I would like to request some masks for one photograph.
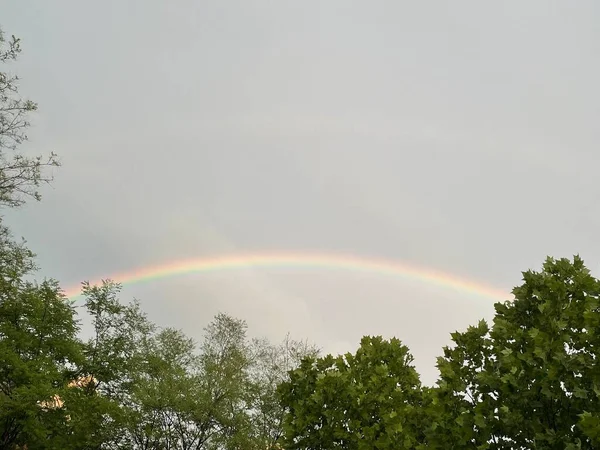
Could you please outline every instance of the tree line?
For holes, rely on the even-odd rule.
[[[245,321],[223,314],[215,315],[198,344],[178,329],[160,327],[149,320],[138,302],[121,302],[118,284],[108,280],[98,285],[82,284],[82,299],[77,304],[66,298],[57,280],[35,281],[35,256],[23,241],[16,240],[0,217],[0,450],[52,450],[125,449],[145,450],[238,449],[592,449],[600,447],[600,281],[592,276],[580,257],[546,260],[540,270],[523,272],[523,283],[513,290],[513,300],[496,304],[492,323],[484,321],[451,335],[452,345],[442,348],[437,363],[439,378],[434,386],[422,386],[410,351],[399,339],[365,335],[356,351],[338,355],[322,355],[314,345],[287,337],[279,343],[249,337]],[[18,148],[27,138],[28,116],[38,105],[19,96],[18,78],[7,71],[0,72],[0,206],[16,208],[30,199],[40,200],[40,185],[51,181],[47,168],[60,165],[56,156],[27,158]],[[16,61],[21,50],[18,38],[7,39],[0,30],[0,64]],[[80,310],[91,319],[92,337],[82,337]]]

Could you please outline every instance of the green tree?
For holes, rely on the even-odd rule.
[[[0,205],[12,207],[23,205],[27,198],[41,199],[39,188],[41,184],[52,181],[52,176],[46,173],[48,168],[59,166],[59,162],[54,152],[45,158],[41,156],[29,157],[17,150],[20,145],[28,139],[26,131],[30,125],[28,117],[33,112],[37,110],[37,103],[21,98],[18,91],[18,77],[6,71],[0,71]],[[0,28],[0,63],[6,64],[16,60],[21,51],[20,40],[13,36],[8,41]]]
[[[82,361],[81,347],[77,337],[78,327],[73,306],[62,295],[57,283],[51,280],[39,284],[25,280],[35,267],[32,260],[32,254],[24,245],[13,241],[8,230],[0,225],[0,450],[12,450],[16,445],[27,444],[32,449],[69,448],[56,446],[56,439],[69,432],[65,412],[59,405],[53,405],[53,400],[65,391],[77,365]]]
[[[135,372],[139,367],[144,356],[142,349],[147,341],[156,330],[156,326],[148,320],[137,301],[125,305],[121,303],[118,297],[121,288],[119,284],[107,280],[98,286],[91,286],[88,282],[83,283],[82,293],[85,298],[85,308],[92,320],[93,335],[86,343],[84,347],[84,353],[86,357],[85,368],[86,373],[92,375],[98,380],[96,388],[109,396],[119,399],[126,391],[127,385],[130,381],[130,374]]]
[[[128,424],[129,448],[154,449],[178,448],[183,450],[248,448],[249,441],[247,412],[251,395],[251,389],[249,369],[251,363],[245,322],[220,313],[207,327],[204,339],[198,348],[194,342],[179,331],[167,328],[147,338],[141,347],[143,354],[140,370],[132,372],[131,394],[128,399],[129,420]]]
[[[283,383],[280,388],[282,404],[287,410],[284,427],[286,448],[299,449],[329,449],[334,448],[357,449],[413,449],[422,439],[422,418],[420,413],[422,404],[422,393],[418,374],[412,365],[412,357],[407,349],[398,339],[384,340],[380,337],[364,337],[357,352],[336,357],[330,355],[319,359],[306,358],[299,368],[291,372],[289,382]]]
[[[152,449],[175,448],[186,450],[201,448],[202,428],[197,426],[195,420],[198,415],[198,401],[202,393],[198,389],[197,375],[195,371],[198,357],[195,353],[195,344],[180,331],[168,328],[161,331],[147,341],[142,369],[133,376],[134,380],[131,401],[134,406],[130,411],[129,431],[131,448]]]
[[[88,283],[83,283],[82,293],[85,298],[85,308],[91,319],[93,331],[92,337],[83,344],[84,361],[81,366],[79,375],[93,377],[93,383],[86,392],[95,394],[87,400],[93,399],[96,410],[100,414],[87,416],[94,436],[108,448],[114,448],[127,442],[128,436],[127,431],[131,417],[131,410],[134,406],[131,399],[134,388],[147,357],[144,351],[156,328],[146,317],[137,301],[124,305],[119,300],[120,285],[107,279],[98,286],[92,286]]]
[[[600,285],[577,255],[573,260],[547,258],[541,272],[528,271],[523,273],[524,284],[514,289],[514,301],[495,304],[496,314],[491,328],[483,321],[465,332],[453,334],[454,347],[444,349],[444,357],[439,359],[440,378],[430,410],[432,425],[427,432],[430,448],[548,449],[590,449],[600,447],[600,372],[598,361],[600,354]]]
[[[319,349],[305,341],[293,340],[288,334],[280,344],[274,344],[265,339],[254,339],[251,346],[252,354],[251,383],[251,403],[249,411],[249,433],[253,448],[270,449],[281,443],[283,436],[283,422],[285,415],[285,410],[280,402],[277,390],[279,386],[290,379],[289,374],[292,370],[297,369],[304,358],[317,358]]]
[[[200,375],[200,389],[203,394],[200,398],[202,415],[198,425],[203,427],[207,444],[206,448],[244,448],[248,443],[247,429],[248,429],[247,411],[251,402],[251,381],[249,372],[252,362],[247,333],[247,323],[220,312],[205,329],[205,337],[200,349],[199,367]]]

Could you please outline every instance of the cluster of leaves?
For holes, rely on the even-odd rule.
[[[334,357],[330,355],[320,359],[308,358],[302,361],[301,367],[291,372],[290,380],[281,384],[279,390],[283,403],[289,411],[285,418],[286,443],[289,448],[306,449],[334,448],[355,449],[396,449],[413,448],[423,437],[420,421],[421,408],[419,375],[409,363],[413,360],[406,347],[398,340],[385,341],[379,337],[364,337],[356,353]]]

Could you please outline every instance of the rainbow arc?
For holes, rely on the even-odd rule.
[[[428,285],[435,285],[443,288],[497,301],[505,301],[508,297],[508,292],[477,282],[460,278],[451,274],[398,261],[379,258],[362,257],[353,255],[318,253],[282,252],[278,253],[255,253],[226,255],[174,261],[154,266],[143,267],[125,272],[117,273],[101,278],[113,280],[125,286],[188,274],[263,268],[281,268],[337,270],[364,272],[416,281]],[[80,286],[68,288],[65,293],[67,297],[74,298],[80,295]],[[95,284],[101,281],[97,280],[90,283]]]

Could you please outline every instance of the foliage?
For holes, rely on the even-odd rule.
[[[202,430],[195,426],[194,420],[197,409],[198,390],[193,370],[198,360],[193,353],[194,343],[177,330],[166,329],[161,331],[148,342],[144,351],[145,357],[140,372],[134,375],[135,381],[133,385],[131,400],[131,413],[128,424],[129,439],[132,448],[179,448],[184,449],[201,448]]]
[[[285,441],[288,448],[301,449],[323,449],[334,448],[357,449],[412,449],[421,439],[419,406],[422,400],[422,394],[418,374],[411,364],[412,358],[407,348],[398,339],[384,340],[380,337],[364,337],[356,354],[334,357],[330,355],[320,359],[306,358],[298,369],[292,372],[290,381],[282,384],[280,391],[283,405],[289,410],[285,422]]]
[[[8,449],[17,444],[34,441],[38,442],[37,448],[56,448],[55,443],[61,433],[65,431],[65,415],[50,408],[43,408],[43,402],[50,402],[56,394],[64,391],[72,373],[72,367],[80,362],[82,356],[77,338],[78,326],[74,319],[74,308],[62,295],[56,282],[48,281],[38,284],[23,279],[33,268],[31,251],[11,240],[8,230],[2,226],[0,233],[0,330],[0,449]]]
[[[515,301],[497,304],[493,325],[490,329],[485,322],[453,336],[455,347],[444,349],[444,357],[439,359],[440,379],[432,412],[435,425],[428,431],[431,448],[478,448],[501,449],[507,448],[584,449],[597,448],[600,444],[598,429],[600,417],[600,373],[597,362],[600,345],[600,283],[593,277],[577,255],[573,260],[548,258],[541,272],[524,272],[524,284],[514,289]]]
[[[136,375],[131,401],[133,405],[130,424],[131,442],[141,448],[179,448],[183,449],[218,448],[225,446],[236,437],[236,432],[243,422],[245,408],[244,399],[247,389],[246,368],[248,364],[245,342],[245,323],[220,313],[206,329],[207,333],[201,353],[197,353],[195,343],[179,331],[172,329],[164,329],[147,341],[142,368]]]
[[[2,70],[0,76],[0,205],[12,207],[23,205],[27,198],[41,199],[39,188],[41,184],[52,181],[52,176],[46,174],[46,169],[60,165],[56,155],[52,153],[46,158],[41,156],[29,157],[17,151],[18,147],[29,138],[25,132],[30,125],[28,118],[31,113],[37,110],[37,104],[29,100],[24,99],[19,96],[18,87],[19,77]],[[8,41],[0,28],[0,63],[6,64],[12,61],[16,61],[21,50],[19,39],[13,36]]]
[[[57,283],[51,280],[38,285],[23,280],[34,268],[29,250],[11,240],[8,230],[4,229],[0,250],[0,400],[0,450],[14,450],[15,446],[26,444],[28,449],[161,449],[165,448],[200,449],[255,448],[259,443],[274,442],[281,433],[280,425],[282,410],[272,401],[278,381],[286,376],[285,372],[302,353],[303,347],[287,338],[287,354],[264,341],[247,339],[246,323],[221,313],[207,326],[204,341],[199,347],[179,330],[158,328],[147,319],[136,302],[125,305],[118,300],[119,285],[107,280],[98,286],[83,285],[84,306],[91,320],[93,334],[85,343],[78,338],[79,327],[76,307],[63,296]],[[264,424],[263,432],[275,437],[270,441],[255,431],[259,422]],[[270,367],[266,363],[266,349],[270,349],[269,357],[281,365]]]
[[[252,343],[253,364],[252,369],[252,395],[248,433],[252,440],[254,446],[258,448],[274,448],[283,441],[283,423],[286,410],[279,400],[278,385],[290,380],[289,372],[298,367],[304,358],[316,358],[320,351],[314,346],[305,341],[296,341],[288,335],[278,344],[273,344],[265,339],[255,339]]]
[[[101,413],[95,420],[95,434],[103,436],[101,440],[107,448],[115,448],[126,440],[128,423],[131,409],[131,392],[134,386],[136,375],[141,369],[145,356],[142,350],[156,328],[147,318],[141,310],[138,301],[125,305],[121,304],[117,297],[121,287],[108,279],[99,286],[91,286],[87,283],[83,283],[82,294],[85,298],[85,309],[91,319],[93,331],[92,337],[81,346],[84,360],[81,366],[80,373],[93,378],[94,382],[86,389],[97,394],[94,398]]]

